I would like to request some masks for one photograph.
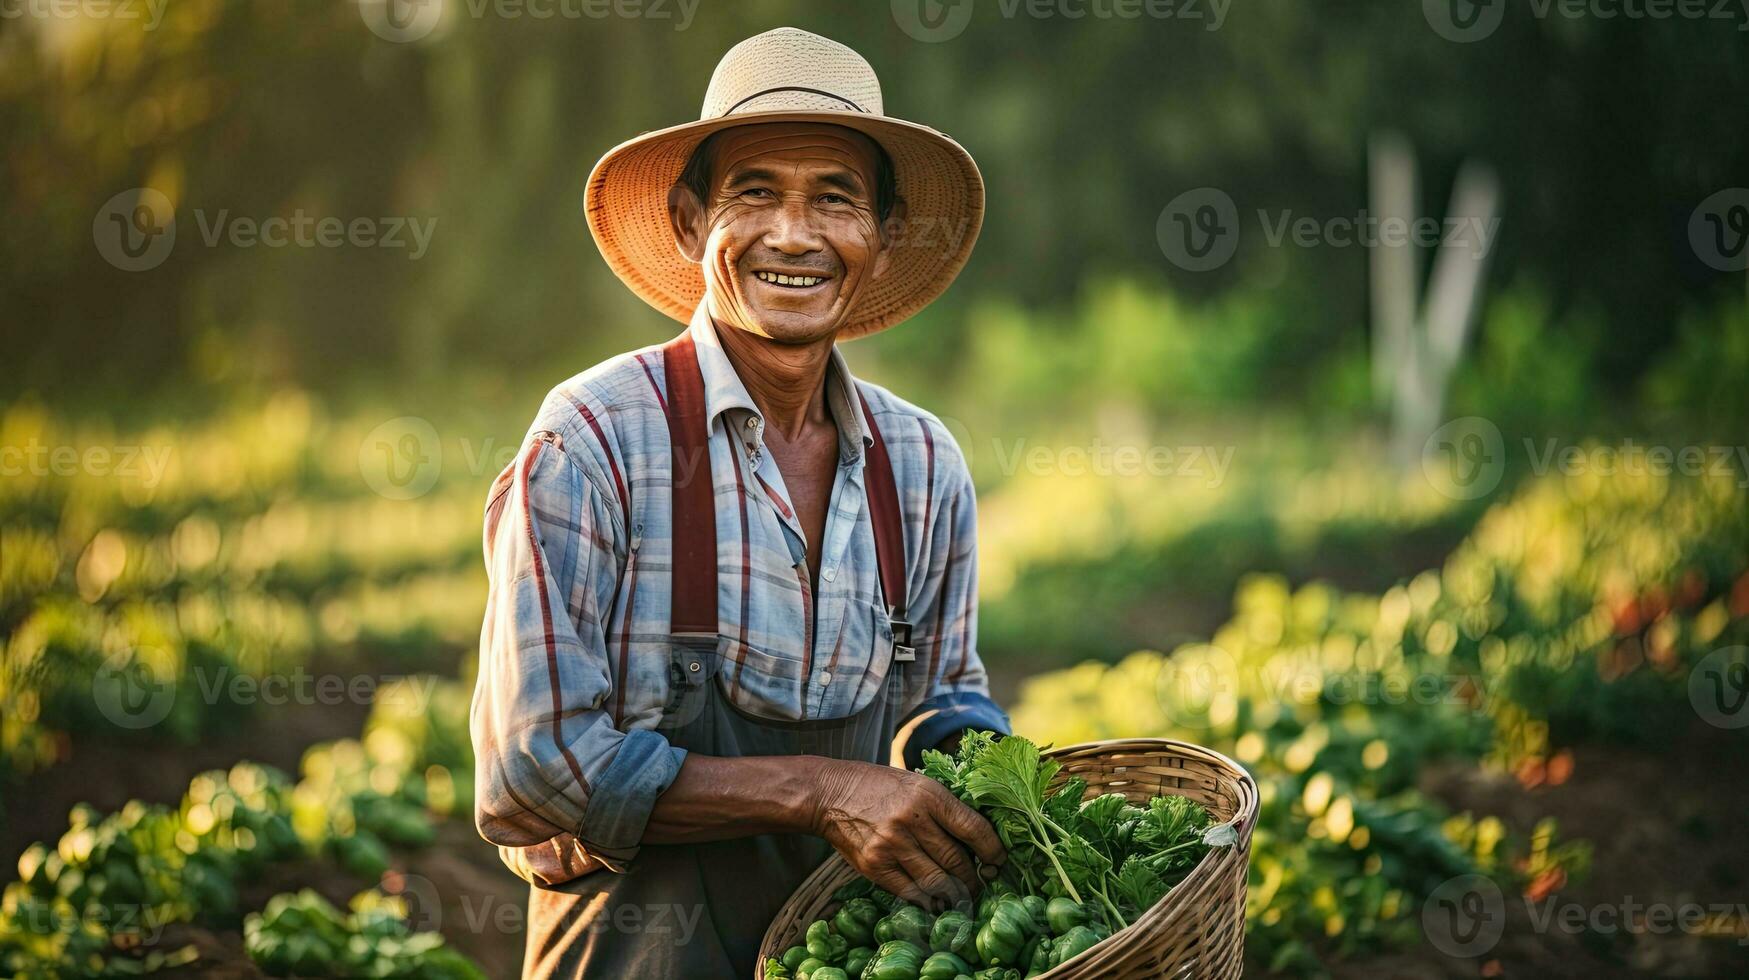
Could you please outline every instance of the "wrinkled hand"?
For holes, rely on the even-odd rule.
[[[973,853],[987,865],[1000,865],[1007,856],[991,824],[940,784],[924,776],[893,767],[864,762],[834,761],[823,768],[815,797],[813,832],[829,841],[854,869],[876,884],[907,901],[933,911],[971,899],[982,885],[972,860]]]

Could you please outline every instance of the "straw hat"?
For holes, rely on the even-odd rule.
[[[611,269],[638,296],[672,318],[687,323],[705,291],[701,269],[678,253],[667,212],[667,196],[697,145],[712,133],[737,125],[792,121],[832,123],[854,129],[876,140],[892,159],[898,193],[907,205],[906,230],[896,243],[888,273],[866,286],[839,337],[848,340],[901,322],[944,292],[968,258],[983,220],[984,190],[979,171],[968,153],[956,141],[929,127],[884,115],[880,84],[871,66],[855,51],[829,39],[794,28],[778,28],[740,42],[723,57],[710,80],[699,120],[640,135],[612,149],[592,169],[584,205],[591,233]]]

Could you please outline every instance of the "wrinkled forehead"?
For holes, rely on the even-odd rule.
[[[716,135],[713,150],[713,180],[722,181],[738,170],[762,168],[789,172],[800,166],[849,170],[860,177],[865,187],[874,188],[878,156],[877,144],[868,136],[846,127],[823,123],[783,122],[745,125],[723,130]]]

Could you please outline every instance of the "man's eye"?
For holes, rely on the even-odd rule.
[[[757,199],[766,199],[772,197],[772,193],[769,189],[761,187],[754,187],[746,189],[741,192],[742,197]]]
[[[840,194],[829,193],[820,196],[819,201],[824,204],[835,205],[847,205],[851,203],[849,199]]]

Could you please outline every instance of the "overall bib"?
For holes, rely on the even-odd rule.
[[[752,978],[758,949],[771,919],[795,889],[832,851],[824,840],[806,834],[775,834],[687,845],[644,845],[623,874],[602,868],[558,885],[531,887],[524,977],[557,980],[612,978]],[[671,744],[705,755],[725,757],[804,755],[887,763],[903,705],[906,669],[891,664],[883,688],[863,710],[844,718],[793,723],[756,718],[730,702],[715,679],[722,664],[733,657],[732,641],[719,634],[717,610],[717,546],[710,466],[682,466],[680,460],[709,459],[702,381],[690,335],[683,334],[663,347],[668,420],[674,457],[673,474],[696,472],[703,476],[674,483],[672,596],[669,676],[672,694],[659,729]],[[864,401],[872,438],[865,477],[885,602],[903,602],[905,575],[898,499],[885,446]],[[882,656],[913,657],[902,610],[894,610],[892,626],[899,642]]]

